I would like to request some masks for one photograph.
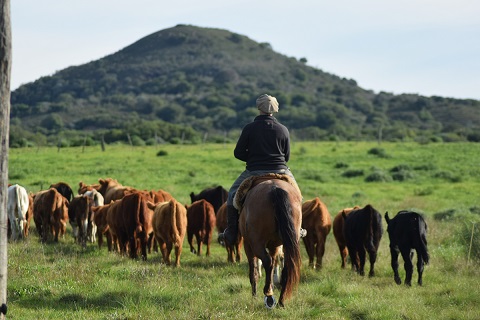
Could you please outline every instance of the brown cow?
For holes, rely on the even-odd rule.
[[[186,205],[187,211],[187,232],[188,242],[190,246],[190,251],[200,256],[202,252],[202,246],[204,242],[207,246],[206,256],[210,256],[210,246],[214,229],[216,222],[215,212],[212,204],[205,199],[201,199],[192,203],[191,205]],[[192,240],[194,235],[196,239],[198,251],[194,249]]]
[[[97,227],[97,231],[96,234],[99,248],[101,248],[103,244],[103,235],[105,234],[107,241],[108,251],[113,251],[113,244],[117,245],[116,244],[116,237],[114,240],[109,230],[109,226],[107,222],[107,213],[111,206],[115,206],[119,205],[120,201],[121,200],[117,200],[105,205],[101,206],[92,207],[92,211],[94,216],[94,222]]]
[[[168,192],[160,189],[158,190],[151,190],[149,193],[151,199],[153,203],[165,202],[169,201],[173,199],[173,196]]]
[[[175,249],[175,256],[176,254],[175,266],[180,266],[180,258],[184,239],[187,227],[187,217],[186,208],[174,199],[169,201],[155,204],[148,202],[148,205],[150,209],[154,210],[152,221],[153,229],[155,238],[159,245],[162,255],[164,263],[168,265],[171,264],[170,256],[173,246]]]
[[[121,185],[117,180],[109,178],[104,179],[99,179],[100,187],[98,190],[104,198],[104,203],[109,203],[114,200],[122,199],[126,194],[134,192],[135,190],[134,188]]]
[[[78,194],[84,194],[88,191],[97,190],[97,191],[99,190],[101,186],[100,184],[96,184],[88,185],[83,182],[84,181],[80,181],[79,184]]]
[[[326,238],[330,231],[332,226],[332,222],[330,214],[325,204],[316,196],[314,199],[306,201],[302,206],[302,228],[308,231],[303,239],[309,258],[309,265],[314,268],[322,268],[322,261],[325,251]],[[314,263],[315,257],[316,255],[316,263]]]
[[[64,236],[66,232],[66,227],[68,219],[68,200],[63,196],[54,188],[51,188],[47,190],[41,191],[35,195],[34,200],[33,213],[34,211],[34,221],[38,232],[42,242],[46,242],[50,233],[53,233],[55,242],[58,242],[58,238],[60,234]]]
[[[116,236],[120,249],[121,254],[127,254],[127,243],[130,258],[134,259],[137,258],[137,240],[139,243],[142,259],[147,261],[147,252],[148,232],[152,229],[151,224],[151,217],[145,196],[140,193],[131,193],[126,195],[119,201],[119,205],[114,205],[110,207],[107,213],[107,221],[112,237]]]
[[[348,215],[352,211],[360,208],[359,206],[355,206],[352,208],[346,208],[338,212],[334,219],[333,224],[333,233],[339,249],[341,258],[341,268],[345,268],[347,263],[348,251],[344,234],[344,223],[343,214]]]
[[[24,228],[24,236],[25,238],[28,237],[31,220],[33,216],[33,202],[34,204],[33,196],[34,194],[30,192],[29,192],[28,196],[29,200],[29,204],[26,216],[26,222]]]
[[[241,250],[243,242],[243,238],[239,232],[236,243],[232,245],[228,243],[218,241],[223,245],[224,245],[227,251],[227,258],[228,262],[241,262]],[[218,233],[223,233],[227,226],[227,206],[226,201],[219,209],[216,216],[216,225]]]

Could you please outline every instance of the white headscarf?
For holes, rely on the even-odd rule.
[[[275,112],[278,112],[279,108],[279,104],[276,98],[267,94],[263,94],[257,98],[256,101],[257,108],[262,111],[266,113],[270,113],[271,114]]]

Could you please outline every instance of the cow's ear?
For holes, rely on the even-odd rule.
[[[150,210],[154,210],[156,206],[156,204],[150,201],[147,201],[147,205]]]

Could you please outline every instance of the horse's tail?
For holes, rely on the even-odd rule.
[[[420,254],[426,265],[429,263],[429,255],[427,245],[426,235],[427,231],[427,225],[425,221],[422,217],[422,216],[418,215],[417,221],[418,225],[418,231],[416,234],[417,238],[418,237],[417,245]]]
[[[270,197],[275,213],[275,217],[278,229],[283,242],[284,260],[284,267],[282,271],[281,284],[284,298],[290,297],[293,291],[300,281],[300,274],[301,260],[300,247],[297,234],[301,230],[295,230],[295,226],[293,222],[292,215],[293,210],[286,191],[274,185],[271,190]]]

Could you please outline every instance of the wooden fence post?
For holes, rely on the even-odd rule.
[[[10,0],[0,0],[0,319],[5,319],[7,312],[7,267],[8,263],[7,246],[7,202],[8,168],[9,128],[10,112],[10,80],[12,56],[11,53],[11,33],[10,4]]]

